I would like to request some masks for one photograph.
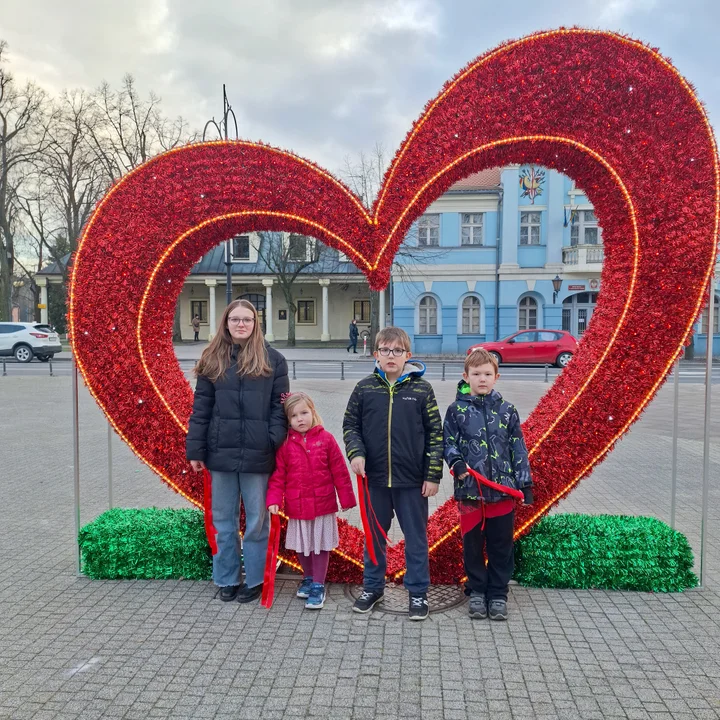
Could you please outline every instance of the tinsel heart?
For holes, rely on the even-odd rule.
[[[121,437],[168,484],[198,506],[202,501],[202,482],[184,460],[184,436],[193,394],[174,356],[171,331],[178,294],[192,265],[222,239],[251,230],[279,230],[311,235],[349,255],[376,289],[386,286],[395,253],[414,220],[456,181],[481,169],[526,162],[555,169],[573,178],[588,194],[602,226],[606,252],[599,303],[576,356],[523,425],[531,456],[536,505],[518,511],[516,533],[522,534],[591,471],[635,421],[665,379],[702,308],[715,263],[718,223],[719,171],[714,138],[706,116],[690,85],[660,53],[630,38],[606,32],[562,28],[510,42],[472,61],[429,103],[396,154],[373,208],[367,212],[359,198],[329,173],[294,154],[253,142],[200,143],[169,151],[129,173],[108,192],[87,224],[74,260],[69,313],[73,349],[86,384]],[[430,518],[431,570],[433,582],[455,582],[463,575],[456,511],[448,502]],[[358,581],[362,560],[362,532],[343,523],[340,546],[333,556],[329,579]],[[398,580],[405,570],[401,543],[389,551],[388,576]]]

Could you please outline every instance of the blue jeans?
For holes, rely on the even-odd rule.
[[[266,507],[266,498],[269,475],[265,474],[211,471],[212,483],[212,509],[213,523],[216,530],[218,551],[213,557],[213,581],[219,587],[239,585],[241,580],[239,526],[240,502],[241,496],[245,508],[246,520],[246,529],[243,539],[243,544],[246,584],[251,588],[263,583],[264,570],[269,530],[269,517]]]
[[[397,517],[405,538],[405,557],[407,570],[404,579],[404,586],[410,593],[417,594],[426,593],[430,583],[429,566],[429,552],[427,536],[428,506],[428,499],[422,496],[421,487],[407,488],[393,488],[369,486],[370,503],[380,524],[385,532],[389,531],[394,512]],[[386,560],[386,541],[375,528],[375,548],[378,565],[374,565],[368,554],[366,546],[364,553],[364,590],[381,590],[385,588]]]

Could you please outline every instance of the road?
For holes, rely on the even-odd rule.
[[[312,379],[358,380],[372,371],[373,363],[370,357],[367,361],[359,360],[340,361],[336,360],[288,360],[290,377],[295,380]],[[35,361],[25,364],[7,358],[2,372],[8,379],[21,376],[49,376],[51,372],[56,376],[70,376],[71,366],[68,360],[54,360],[52,364]],[[500,370],[504,379],[544,382],[546,378],[550,383],[562,371],[553,367],[546,368],[542,366],[516,366],[503,365]],[[462,363],[458,361],[428,361],[426,375],[427,379],[455,381],[462,373]],[[680,367],[680,383],[705,383],[705,368],[701,363]],[[180,366],[189,377],[196,360],[180,359]],[[713,384],[720,384],[720,365],[713,367]]]

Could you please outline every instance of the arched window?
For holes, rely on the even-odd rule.
[[[481,325],[480,320],[481,303],[478,297],[470,295],[463,299],[462,304],[462,334],[480,334],[480,329]]]
[[[519,307],[518,330],[529,330],[537,328],[538,305],[536,300],[530,296],[525,296],[520,300]]]
[[[437,302],[435,298],[429,295],[424,297],[420,300],[419,307],[419,334],[424,335],[436,335],[438,326],[437,319]]]
[[[720,313],[720,297],[715,294],[714,300],[713,334],[718,334],[720,325],[719,315]],[[701,329],[701,334],[708,334],[708,308],[705,308],[702,314]]]

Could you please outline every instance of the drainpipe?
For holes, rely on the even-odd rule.
[[[499,270],[500,264],[500,253],[502,237],[503,203],[503,190],[502,186],[499,191],[497,230],[495,268],[495,325],[494,340],[499,340],[499,313],[500,291],[500,274]]]

